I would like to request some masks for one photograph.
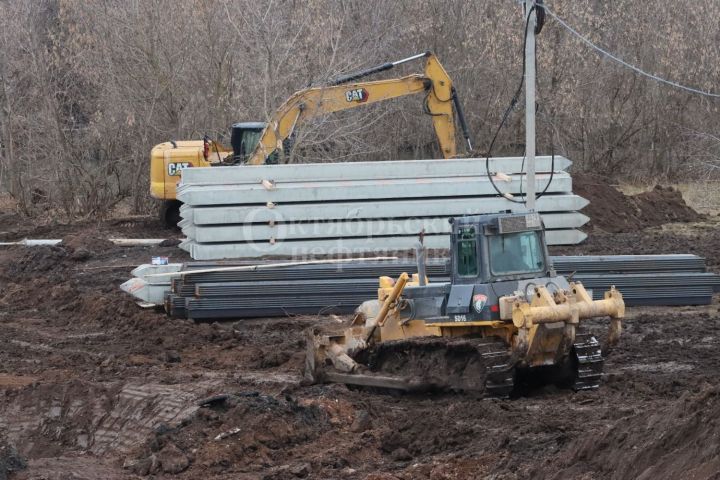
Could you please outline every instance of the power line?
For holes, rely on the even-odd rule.
[[[696,94],[714,98],[720,98],[720,94],[707,92],[691,87],[686,86],[673,81],[668,80],[647,72],[635,66],[628,63],[622,59],[598,46],[569,25],[552,11],[545,4],[536,4],[537,7],[542,8],[559,23],[566,29],[590,47],[618,63],[642,75],[658,82]]]

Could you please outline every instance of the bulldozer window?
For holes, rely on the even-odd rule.
[[[545,265],[538,232],[532,231],[523,232],[493,236],[489,237],[491,273],[497,276],[537,272],[544,270]]]
[[[476,235],[474,226],[460,229],[456,249],[457,247],[458,274],[461,276],[478,276],[478,270]]]

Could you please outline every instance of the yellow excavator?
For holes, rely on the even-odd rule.
[[[166,142],[155,146],[151,152],[151,195],[155,198],[162,200],[161,219],[167,226],[175,226],[179,219],[180,202],[176,200],[176,188],[182,168],[220,165],[257,165],[271,163],[286,163],[294,132],[297,126],[310,119],[326,114],[355,108],[409,95],[424,93],[423,111],[431,116],[440,149],[444,158],[457,157],[455,117],[457,115],[468,150],[472,150],[468,129],[457,93],[448,74],[434,54],[427,52],[396,61],[387,63],[335,79],[329,85],[304,89],[295,93],[282,104],[268,122],[247,122],[233,124],[231,134],[231,146],[227,147],[206,137],[202,140]],[[425,58],[424,73],[383,80],[358,82],[362,78],[391,69],[398,65]]]

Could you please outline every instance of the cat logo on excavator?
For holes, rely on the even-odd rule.
[[[345,92],[345,97],[347,102],[352,102],[363,103],[367,101],[369,97],[369,92],[364,88],[358,88],[356,89],[349,90]]]
[[[168,164],[168,176],[180,176],[182,169],[192,167],[192,163],[188,162],[172,162]]]

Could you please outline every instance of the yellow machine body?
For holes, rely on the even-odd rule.
[[[212,141],[209,147],[210,152],[207,161],[204,156],[204,142],[200,140],[192,140],[190,141],[183,141],[165,142],[157,145],[151,150],[150,167],[150,192],[152,197],[162,200],[175,200],[177,185],[181,178],[181,169],[195,167],[207,167],[215,163],[219,163],[232,151]]]
[[[506,346],[509,356],[517,367],[526,368],[560,365],[567,357],[574,345],[576,329],[582,319],[600,317],[611,317],[608,344],[617,342],[621,332],[621,320],[624,316],[625,306],[621,294],[613,288],[606,292],[603,300],[593,301],[581,283],[570,283],[570,290],[550,293],[545,286],[536,287],[532,300],[517,296],[501,297],[500,320],[465,322],[439,321],[404,318],[402,291],[406,285],[418,285],[417,274],[411,282],[407,274],[402,274],[395,283],[388,277],[381,277],[377,301],[369,301],[361,305],[350,327],[336,334],[325,335],[311,334],[308,340],[309,347],[306,374],[307,378],[322,377],[328,381],[409,390],[408,380],[363,373],[365,369],[352,358],[372,345],[426,337],[454,338],[471,336],[485,338],[492,337],[502,340]],[[331,364],[331,373],[322,369]]]

